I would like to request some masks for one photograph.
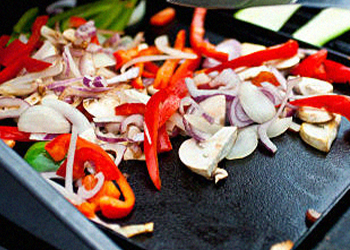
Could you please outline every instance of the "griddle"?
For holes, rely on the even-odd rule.
[[[245,159],[232,161],[221,161],[220,166],[228,171],[229,177],[217,185],[191,172],[180,162],[177,150],[186,137],[177,137],[172,140],[174,150],[159,156],[162,190],[158,191],[154,188],[149,178],[144,162],[130,161],[121,163],[120,169],[129,176],[128,180],[135,193],[136,199],[135,209],[127,218],[115,221],[123,225],[144,223],[152,221],[156,224],[152,234],[141,235],[128,239],[90,222],[48,184],[21,158],[29,145],[18,142],[15,151],[8,148],[0,141],[0,205],[0,220],[7,229],[0,235],[4,246],[10,249],[34,249],[26,239],[31,239],[36,249],[211,249],[269,249],[273,244],[288,240],[294,241],[296,249],[313,249],[348,206],[350,178],[350,123],[343,117],[338,135],[329,153],[323,153],[305,144],[297,134],[290,132],[272,140],[278,147],[277,154],[271,155],[261,144],[254,153]],[[208,11],[206,22],[206,35],[214,44],[226,38],[235,38],[243,42],[251,42],[269,45],[285,42],[290,38],[287,32],[276,33],[232,18],[233,11]],[[139,30],[144,30],[148,42],[152,44],[155,37],[162,34],[168,34],[172,42],[177,32],[183,28],[188,29],[193,9],[177,7],[177,19],[164,28],[149,27],[147,20],[152,14],[166,6],[165,1],[147,1],[147,13],[143,21],[134,27],[129,28],[128,32],[135,33]],[[305,219],[305,213],[310,207],[323,214],[314,225],[310,226]],[[349,65],[346,54],[328,47],[331,59]],[[348,85],[335,85],[336,92],[350,95]],[[301,47],[315,48],[313,46],[300,42]]]

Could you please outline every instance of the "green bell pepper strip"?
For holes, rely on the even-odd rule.
[[[47,142],[37,142],[32,145],[27,151],[24,157],[24,160],[29,163],[32,167],[34,169],[39,172],[47,172],[56,171],[60,166],[61,162],[55,162],[50,156],[45,149],[45,144],[46,146]]]

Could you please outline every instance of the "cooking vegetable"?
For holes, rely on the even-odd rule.
[[[180,146],[179,151],[179,155],[180,159],[189,169],[198,174],[206,178],[210,179],[215,177],[217,166],[220,161],[226,157],[235,141],[237,136],[237,127],[224,127],[221,129],[211,137],[203,142],[199,143],[192,138],[187,140]]]
[[[239,10],[234,14],[234,18],[266,28],[275,31],[279,31],[283,26],[289,19],[302,5],[296,4],[292,5],[287,5],[269,6],[253,7]]]
[[[22,141],[26,142],[30,141],[29,136],[30,138],[30,133],[19,131],[17,127],[7,126],[0,126],[0,138],[3,139],[9,140]]]
[[[156,26],[164,26],[168,24],[175,18],[176,14],[176,13],[175,9],[171,7],[168,7],[164,9],[153,15],[150,19],[150,24]]]
[[[24,160],[28,162],[36,171],[41,172],[45,172],[56,171],[60,166],[60,162],[55,162],[50,156],[45,149],[45,144],[46,146],[47,142],[37,142],[32,145],[27,151],[24,156]]]
[[[335,119],[326,123],[318,124],[302,123],[300,130],[300,135],[301,137],[305,142],[321,151],[325,152],[329,152],[331,146],[337,135],[338,128],[341,120],[341,117],[338,115]]]
[[[297,42],[293,40],[290,40],[285,43],[280,45],[270,47],[264,50],[255,52],[244,56],[239,57],[229,61],[225,62],[220,65],[205,70],[206,74],[215,71],[221,71],[227,68],[236,69],[240,67],[248,67],[259,66],[268,61],[272,60],[281,59],[285,59],[290,58],[296,55],[299,47]]]
[[[205,17],[207,12],[207,10],[203,8],[195,8],[193,17],[192,22],[190,28],[190,42],[192,47],[197,53],[216,59],[220,61],[227,61],[228,59],[228,54],[216,50],[214,45],[213,45],[207,41],[204,40],[205,31],[204,26]]]
[[[349,10],[345,9],[337,8],[327,8],[324,9],[295,32],[291,35],[295,38],[300,40],[317,46],[321,46],[327,43],[327,42],[344,33],[350,29],[349,22]]]

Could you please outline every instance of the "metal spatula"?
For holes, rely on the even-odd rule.
[[[167,0],[168,2],[180,5],[192,7],[202,7],[210,9],[238,9],[257,6],[275,5],[288,4],[301,4],[306,6],[315,7],[325,8],[329,7],[348,8],[350,9],[350,0]]]

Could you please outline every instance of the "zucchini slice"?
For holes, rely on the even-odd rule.
[[[292,4],[288,5],[284,5],[266,6],[246,8],[238,11],[234,14],[234,18],[243,21],[274,31],[279,31],[280,29],[289,19],[301,6],[300,4]]]
[[[328,8],[323,10],[312,19],[303,26],[291,35],[296,39],[318,46],[322,46],[331,40],[337,37],[350,30],[350,10],[346,9],[336,8]]]

